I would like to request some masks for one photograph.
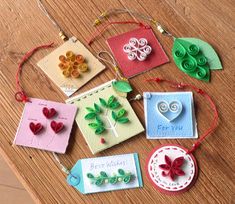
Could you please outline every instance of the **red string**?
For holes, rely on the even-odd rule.
[[[142,22],[130,21],[112,21],[114,22],[110,22],[105,25],[99,30],[98,31],[98,27],[96,32],[92,34],[91,38],[88,40],[87,41],[88,45],[89,45],[93,42],[95,38],[102,34],[110,25],[119,24],[135,24],[141,27],[145,27],[148,25],[144,25]]]
[[[19,79],[22,69],[23,64],[39,49],[44,48],[49,48],[53,46],[53,43],[50,43],[50,44],[38,46],[39,47],[34,48],[26,53],[21,60],[18,66],[18,69],[16,75],[16,88],[17,92],[15,94],[15,99],[19,102],[29,102],[29,98],[28,97],[23,90],[22,86],[20,84],[20,79]]]
[[[188,149],[187,154],[193,153],[200,145],[203,140],[211,133],[214,131],[217,126],[218,122],[218,112],[214,102],[213,101],[209,95],[204,91],[200,89],[195,86],[191,85],[192,84],[179,83],[164,79],[158,78],[154,78],[146,80],[149,81],[154,81],[159,83],[160,82],[165,82],[171,85],[171,87],[180,88],[178,89],[182,88],[189,87],[206,98],[209,102],[212,109],[214,113],[214,116],[210,126],[200,137],[193,145],[193,146],[189,151]]]

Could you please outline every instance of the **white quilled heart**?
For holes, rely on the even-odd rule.
[[[135,38],[130,38],[129,43],[124,45],[123,50],[124,52],[128,54],[128,59],[132,61],[136,59],[140,61],[144,61],[151,52],[152,50],[152,48],[148,45],[148,41],[144,38],[140,38],[139,40]]]
[[[173,101],[169,103],[167,101],[163,100],[157,102],[157,110],[159,114],[163,117],[169,122],[173,121],[174,120],[182,113],[183,107],[181,102],[177,100]]]

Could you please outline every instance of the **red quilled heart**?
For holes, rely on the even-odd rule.
[[[48,109],[47,107],[44,107],[42,111],[43,111],[44,116],[49,119],[56,115],[57,111],[53,108]]]
[[[51,127],[55,133],[57,133],[61,131],[64,127],[64,124],[62,122],[58,122],[58,124],[56,121],[52,121],[51,123]]]
[[[29,124],[30,129],[33,133],[35,135],[39,133],[43,128],[42,124],[40,123],[36,123],[36,124],[32,122]]]

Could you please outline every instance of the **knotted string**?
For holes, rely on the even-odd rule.
[[[201,89],[197,88],[197,87],[190,84],[180,83],[164,79],[158,78],[153,78],[151,79],[147,79],[148,82],[153,81],[158,83],[163,82],[169,83],[171,87],[178,88],[180,89],[189,87],[206,98],[209,102],[214,114],[213,119],[209,128],[201,135],[200,135],[198,140],[194,143],[192,148],[186,152],[188,153],[186,154],[190,154],[194,152],[200,145],[203,140],[210,134],[214,131],[217,126],[218,122],[218,118],[219,118],[217,109],[215,104],[211,98],[206,92]]]
[[[87,40],[88,45],[90,45],[94,40],[95,39],[103,33],[109,26],[117,24],[134,24],[139,26],[140,27],[145,27],[148,25],[144,25],[142,22],[132,21],[112,21],[114,22],[110,22],[105,25],[101,28],[96,30],[95,33],[92,34],[91,38]]]
[[[53,43],[49,43],[51,44],[43,45],[39,46],[34,48],[25,54],[21,60],[18,66],[18,69],[16,75],[16,88],[17,92],[15,94],[15,99],[19,102],[29,102],[29,98],[28,97],[24,91],[21,85],[20,84],[20,75],[22,71],[23,64],[38,50],[44,48],[49,48],[53,46]]]
[[[122,80],[127,80],[126,78],[122,77],[122,75],[113,56],[107,51],[101,51],[97,54],[97,58],[104,62],[105,62],[111,65],[113,68],[115,72],[115,79],[117,80],[118,78]],[[103,57],[101,56],[103,55],[107,55],[110,59]]]

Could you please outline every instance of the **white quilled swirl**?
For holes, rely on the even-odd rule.
[[[128,59],[132,61],[136,59],[140,61],[144,61],[150,53],[151,53],[152,49],[148,44],[147,40],[144,38],[140,38],[139,40],[135,38],[130,38],[129,43],[124,45],[123,47],[123,51],[128,54]]]

